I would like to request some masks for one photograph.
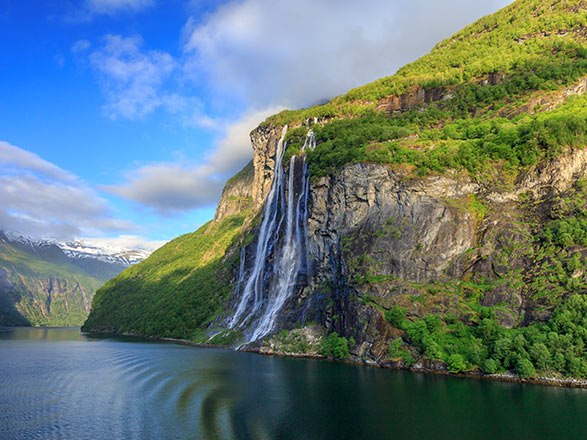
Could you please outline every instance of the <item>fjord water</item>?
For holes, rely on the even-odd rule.
[[[473,438],[478,439],[514,438],[584,438],[587,421],[587,391],[493,382],[410,373],[321,361],[271,357],[247,353],[143,341],[135,338],[84,337],[77,329],[11,328],[0,331],[0,439],[220,439],[224,438],[283,439]]]

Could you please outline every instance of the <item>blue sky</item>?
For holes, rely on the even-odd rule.
[[[0,200],[0,229],[60,238],[87,237],[135,237],[137,243],[166,240],[191,231],[212,218],[223,182],[253,157],[247,133],[269,115],[281,109],[305,107],[391,73],[430,50],[436,42],[478,18],[508,4],[503,0],[486,1],[482,4],[461,0],[432,1],[418,0],[375,0],[360,2],[345,0],[299,1],[249,0],[219,2],[190,0],[3,0],[0,4]]]

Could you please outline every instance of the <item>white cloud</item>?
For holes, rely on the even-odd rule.
[[[153,165],[147,165],[128,173],[126,177],[127,182],[120,186],[104,186],[104,190],[133,201],[141,205],[152,208],[161,215],[168,215],[181,211],[187,211],[200,206],[209,206],[217,200],[221,190],[223,182],[221,178],[211,175],[201,166],[196,165],[189,167],[176,163],[162,163]]]
[[[44,176],[60,181],[71,182],[75,180],[76,176],[43,159],[38,155],[0,140],[0,162],[3,166],[3,172],[6,173],[13,169],[39,173]]]
[[[231,174],[237,171],[251,159],[253,152],[249,137],[250,132],[269,116],[281,111],[285,107],[279,106],[275,106],[261,110],[250,109],[241,115],[238,120],[224,127],[224,136],[218,144],[216,148],[207,158],[207,162],[206,166],[209,167],[211,174]]]
[[[77,21],[88,21],[97,15],[107,15],[111,16],[125,12],[138,12],[155,5],[155,0],[85,0],[77,11],[70,17]]]
[[[175,95],[166,95],[159,90],[165,81],[177,66],[176,61],[166,52],[153,50],[142,52],[141,47],[143,43],[141,36],[125,37],[114,35],[108,35],[104,38],[105,44],[100,48],[89,55],[89,60],[92,66],[99,72],[107,99],[104,109],[111,118],[120,117],[131,119],[140,118],[153,111],[163,105],[170,105],[172,110],[176,100]]]
[[[196,163],[188,166],[183,163],[161,163],[144,166],[127,173],[126,182],[120,185],[105,186],[104,190],[133,201],[142,206],[151,208],[161,215],[166,215],[211,206],[218,201],[226,179],[243,167],[252,156],[249,134],[263,119],[279,110],[279,108],[270,108],[265,110],[245,112],[239,120],[224,127],[225,134],[218,144],[217,148],[211,152],[203,163]]]
[[[120,235],[116,237],[97,238],[93,237],[90,238],[84,237],[79,240],[84,244],[105,249],[129,249],[144,250],[148,252],[152,252],[165,244],[168,241],[162,240],[148,240],[143,237],[135,235]]]
[[[106,35],[102,46],[93,51],[87,51],[92,46],[88,40],[78,40],[72,47],[72,52],[87,59],[92,67],[98,74],[106,99],[103,109],[110,118],[140,119],[162,107],[168,114],[175,115],[181,125],[189,127],[201,127],[209,129],[219,129],[219,122],[206,114],[202,101],[194,96],[186,96],[177,92],[180,87],[173,74],[181,64],[167,52],[141,49],[144,43],[140,36],[124,37],[117,35]]]
[[[448,36],[482,15],[506,5],[511,0],[491,0],[482,3],[465,0],[450,0],[439,2],[420,0],[371,0],[362,2],[343,0],[281,2],[270,0],[244,0],[219,7],[203,24],[196,26],[193,19],[188,20],[183,32],[186,56],[185,71],[195,81],[209,82],[227,94],[239,94],[251,105],[262,106],[284,104],[293,107],[307,106],[325,98],[331,98],[352,88],[393,73],[400,67],[429,51],[437,41]]]
[[[73,53],[82,53],[89,49],[91,47],[91,43],[87,40],[78,40],[73,44],[71,49]]]
[[[96,13],[107,14],[112,14],[124,10],[140,10],[154,5],[154,0],[86,0],[85,4],[88,9]]]
[[[76,176],[43,159],[35,154],[5,142],[0,142],[0,220],[0,229],[42,236],[52,236],[56,238],[70,238],[81,233],[96,234],[136,230],[137,226],[127,221],[114,218],[110,204]]]

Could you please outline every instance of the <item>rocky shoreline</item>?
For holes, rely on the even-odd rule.
[[[166,342],[203,348],[216,348],[233,351],[239,351],[271,356],[321,360],[395,370],[402,370],[412,372],[484,380],[503,382],[549,386],[580,389],[587,389],[587,380],[571,378],[561,378],[541,376],[527,379],[523,379],[512,373],[488,374],[476,371],[455,374],[447,371],[443,362],[425,359],[420,360],[411,366],[404,365],[402,361],[392,361],[381,363],[370,360],[363,360],[357,357],[341,360],[331,359],[316,353],[289,353],[264,349],[260,347],[237,350],[230,346],[200,343],[182,339],[156,337],[127,333],[120,334],[109,332],[82,332],[82,334],[108,336],[127,336],[141,338],[151,341]]]

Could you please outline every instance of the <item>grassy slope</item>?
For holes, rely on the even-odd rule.
[[[88,314],[83,308],[83,299],[80,291],[72,292],[67,299],[54,295],[51,304],[51,313],[47,315],[41,311],[41,304],[45,303],[46,297],[42,292],[41,283],[51,278],[60,280],[68,285],[71,290],[78,284],[87,292],[93,292],[103,283],[95,278],[90,276],[74,264],[62,262],[58,264],[47,261],[30,252],[8,243],[0,242],[0,267],[7,273],[7,280],[11,287],[5,286],[2,289],[3,314],[9,314],[13,316],[16,308],[23,319],[34,325],[60,326],[65,325],[81,325]],[[6,320],[5,324],[15,324],[14,319]]]
[[[226,259],[225,252],[241,231],[245,214],[225,218],[220,224],[208,223],[193,233],[176,238],[156,251],[146,260],[130,268],[104,285],[96,294],[90,315],[84,326],[85,331],[110,331],[189,339],[196,339],[202,326],[221,312],[223,303],[230,296],[231,288],[229,281],[231,264],[238,264],[238,256]]]

